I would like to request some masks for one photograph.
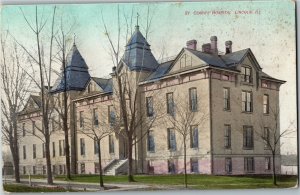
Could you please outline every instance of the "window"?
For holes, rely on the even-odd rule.
[[[241,74],[242,80],[243,82],[252,83],[252,69],[249,67],[241,67]]]
[[[198,148],[199,144],[198,143],[198,126],[191,126],[190,129],[190,140],[191,148]]]
[[[147,114],[148,118],[149,117],[153,116],[154,112],[153,107],[153,97],[151,96],[149,97],[147,97],[146,100]]]
[[[63,174],[63,165],[59,165],[59,174]]]
[[[253,149],[253,127],[251,126],[243,126],[243,145],[244,149]]]
[[[99,146],[97,138],[95,136],[94,141],[94,154],[99,154],[99,152],[98,152],[99,150]]]
[[[80,153],[81,155],[85,155],[85,142],[84,138],[80,138]]]
[[[33,159],[37,158],[36,157],[36,144],[33,144]]]
[[[84,124],[83,111],[80,111],[79,114],[79,116],[80,128],[84,128]]]
[[[42,143],[42,157],[45,158],[45,143]]]
[[[168,149],[171,150],[175,151],[176,149],[176,139],[175,130],[173,128],[169,128],[167,129],[168,145]]]
[[[80,172],[81,174],[85,174],[85,163],[81,163],[80,166]]]
[[[154,139],[153,130],[149,130],[148,132],[147,139],[147,151],[152,152],[156,151],[155,150],[155,144]]]
[[[52,142],[52,146],[53,156],[54,158],[56,154],[54,153],[56,153],[55,148],[55,142]]]
[[[270,171],[271,169],[271,158],[269,157],[265,157],[265,169],[266,171]]]
[[[230,158],[225,158],[225,172],[228,174],[232,173],[232,159]]]
[[[27,146],[23,145],[23,159],[26,159],[26,147]]]
[[[99,123],[98,116],[98,114],[96,107],[94,110],[93,108],[93,120],[94,126],[98,127]]]
[[[192,112],[196,112],[198,108],[197,97],[197,89],[195,88],[190,88],[189,91],[189,99],[190,109]]]
[[[255,167],[254,164],[254,158],[252,157],[245,157],[244,160],[244,168],[245,172],[250,173],[254,172],[255,169],[253,168]]]
[[[44,165],[43,164],[42,169],[43,175],[46,175],[46,166]]]
[[[223,88],[223,92],[224,104],[224,110],[230,110],[230,92],[229,88]]]
[[[114,140],[113,135],[109,135],[109,153],[114,153]]]
[[[225,125],[224,128],[224,147],[226,148],[230,148],[231,146],[231,126],[229,125]]]
[[[265,114],[269,114],[269,95],[266,95],[266,93],[263,97],[263,113]]]
[[[168,160],[168,173],[176,173],[176,169],[175,165],[174,160]]]
[[[191,158],[190,162],[191,164],[191,172],[194,173],[198,173],[199,172],[198,163],[198,159],[195,158]]]
[[[252,92],[248,92],[244,91],[242,93],[242,111],[245,112],[252,112]]]
[[[26,172],[26,168],[27,167],[23,166],[23,173],[25,176]]]
[[[35,135],[35,121],[32,121],[32,134]]]
[[[22,133],[24,137],[26,134],[25,127],[25,123],[23,123],[22,126]]]
[[[100,171],[99,167],[99,163],[94,163],[95,171],[93,172],[98,173],[100,172],[99,169]]]
[[[59,140],[59,154],[60,156],[64,156],[65,154],[65,140]]]
[[[265,127],[264,130],[264,139],[263,137],[264,141],[264,146],[265,148],[269,148],[270,138],[270,131],[268,127]]]
[[[167,99],[167,113],[171,115],[172,116],[174,116],[175,112],[174,114],[174,106],[175,106],[174,104],[173,93],[167,93],[166,97]]]
[[[109,112],[108,120],[110,121],[108,121],[110,125],[110,126],[114,126],[115,125],[116,117],[114,110],[112,105],[108,106],[108,114]]]
[[[56,166],[54,165],[52,165],[52,170],[53,174],[56,174]]]
[[[33,166],[32,168],[32,172],[35,176],[36,172],[36,166]]]

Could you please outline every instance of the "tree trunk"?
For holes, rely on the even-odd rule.
[[[272,158],[273,164],[272,163],[273,172],[273,185],[277,185],[276,173],[275,158],[275,153],[272,154]]]
[[[14,168],[15,182],[20,183],[20,179],[19,166],[19,152],[17,152],[18,150],[18,146],[16,147],[14,143],[10,145],[10,148],[13,159],[14,164]]]
[[[185,188],[187,188],[187,172],[186,157],[186,141],[184,137],[184,178]]]
[[[19,164],[19,152],[18,137],[18,133],[17,120],[14,120],[13,123],[13,152],[12,150],[13,155],[11,156],[13,156],[14,166],[15,181],[18,183],[20,183],[20,179]]]
[[[45,153],[46,159],[47,175],[47,183],[50,185],[54,184],[53,183],[52,173],[51,166],[50,149],[49,144],[50,146],[50,140],[49,129],[47,129],[49,128],[45,129],[45,135],[46,133],[45,140]]]
[[[132,143],[133,141],[131,136],[129,136],[128,139],[128,182],[134,182],[133,174],[132,169],[133,165],[132,152]]]
[[[99,162],[99,174],[100,184],[100,188],[104,188],[103,175],[102,167],[101,152],[100,144],[100,140],[98,140],[98,148]]]

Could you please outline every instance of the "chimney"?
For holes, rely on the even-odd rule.
[[[195,50],[197,49],[197,41],[195,40],[190,40],[186,42],[186,47],[190,49]]]
[[[228,40],[230,41],[226,41],[225,44],[226,50],[226,54],[231,53],[232,53],[232,41]]]
[[[211,50],[212,54],[214,54],[218,55],[217,40],[217,36],[211,36],[210,41],[211,39]]]
[[[207,53],[211,53],[211,44],[209,43],[205,43],[207,44],[203,44],[202,47],[202,52]]]

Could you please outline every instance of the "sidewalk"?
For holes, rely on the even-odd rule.
[[[82,182],[66,181],[54,180],[54,184],[49,186],[46,182],[48,181],[45,179],[31,179],[31,185],[34,186],[57,187],[56,186],[64,187],[66,189],[70,189],[82,191],[100,191],[100,190],[100,188],[98,183],[90,183]],[[144,184],[134,184],[108,183],[104,183],[105,189],[106,190],[101,190],[102,191],[139,191],[139,190],[143,191],[148,189],[158,188],[158,186],[152,186]],[[3,179],[3,183],[15,183],[14,179],[6,178],[5,182]],[[21,183],[24,184],[29,184],[29,179],[21,179]]]

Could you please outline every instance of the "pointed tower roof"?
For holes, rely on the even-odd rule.
[[[133,71],[142,71],[140,70],[149,71],[153,71],[157,68],[158,64],[150,49],[150,45],[142,34],[139,30],[139,26],[138,25],[135,27],[135,31],[130,39],[126,45],[126,47],[125,52],[123,56],[123,60],[132,72]]]
[[[60,75],[56,81],[51,91],[53,93],[61,92],[65,90],[65,86],[67,91],[73,90],[77,91],[81,91],[85,89],[87,83],[90,79],[90,75],[88,71],[88,67],[85,61],[77,48],[75,43],[74,42],[73,46],[67,56],[66,63],[66,87],[65,85],[65,81],[64,76],[63,67],[62,67]]]

